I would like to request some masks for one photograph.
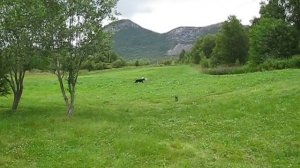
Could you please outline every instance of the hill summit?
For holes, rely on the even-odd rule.
[[[105,26],[105,31],[113,33],[113,50],[119,55],[123,57],[127,60],[138,59],[143,58],[151,60],[155,60],[160,59],[166,56],[178,55],[182,50],[190,50],[197,39],[202,37],[208,34],[215,34],[221,29],[222,23],[212,25],[205,27],[179,27],[172,30],[166,33],[158,33],[144,28],[130,20],[120,20]]]

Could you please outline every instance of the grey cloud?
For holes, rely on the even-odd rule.
[[[151,0],[119,0],[117,8],[118,12],[120,12],[122,16],[129,18],[135,14],[138,13],[151,13],[152,11],[148,4],[152,3],[151,2]],[[153,0],[152,1],[153,3]]]
[[[152,13],[151,4],[158,2],[165,2],[172,3],[181,1],[185,2],[192,1],[199,1],[197,0],[119,0],[117,8],[118,12],[120,12],[121,13],[123,17],[129,18],[138,13]]]

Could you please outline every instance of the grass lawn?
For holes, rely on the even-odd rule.
[[[68,120],[65,114],[66,111],[56,78],[50,74],[41,74],[37,73],[27,74],[25,81],[25,89],[18,112],[12,114],[9,110],[13,97],[0,98],[0,167],[34,168],[47,167],[71,168],[76,167],[138,167],[258,167],[300,167],[300,70],[285,70],[223,76],[212,76],[199,73],[195,68],[188,66],[171,66],[169,67],[151,67],[84,73],[80,76],[77,89],[76,110],[73,118]],[[134,84],[134,78],[143,76],[149,79],[143,84]],[[174,98],[175,94],[180,99],[177,103]]]

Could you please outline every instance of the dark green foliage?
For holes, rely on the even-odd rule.
[[[268,59],[262,63],[256,66],[246,66],[248,65],[242,66],[230,66],[232,67],[226,66],[220,66],[213,68],[205,67],[202,71],[205,73],[213,75],[218,75],[237,74],[253,72],[262,71],[277,70],[291,68],[300,68],[300,56],[294,56],[294,57],[287,59]]]
[[[182,64],[189,63],[191,63],[193,61],[194,61],[192,57],[192,52],[187,52],[184,50],[183,49],[179,55],[179,57],[178,61],[175,62]]]
[[[261,4],[260,15],[261,13],[261,18],[271,18],[284,20],[288,22],[294,24],[299,30],[300,22],[300,5],[299,0],[269,0],[266,2],[262,2]]]
[[[255,17],[251,20],[250,19],[251,24],[250,28],[254,27],[257,23],[258,25],[258,23],[260,19],[261,18]]]
[[[154,65],[154,62],[150,62],[150,60],[144,59],[139,59],[137,60],[133,60],[126,62],[126,65],[129,66],[137,66],[135,67],[140,66],[150,65],[150,63],[153,63]],[[159,63],[157,62],[159,61],[155,62],[155,63]]]
[[[288,18],[288,21],[292,22],[295,26],[298,31],[298,32],[300,36],[300,4],[299,0],[286,0],[286,7],[289,14],[287,20]]]
[[[8,94],[9,94],[9,86],[7,81],[5,77],[6,76],[0,76],[0,96],[4,96]]]
[[[240,74],[248,72],[250,72],[249,68],[246,66],[230,66],[232,67],[224,66],[217,66],[219,67],[211,68],[207,68],[202,70],[203,73],[214,75],[221,75],[236,74]]]
[[[210,58],[216,45],[216,36],[211,35],[207,35],[209,36],[205,36],[202,40],[201,38],[202,43],[201,44],[201,48],[205,57],[208,58]]]
[[[108,48],[103,50],[101,51],[103,52],[88,56],[88,58],[84,61],[82,66],[81,69],[87,69],[88,71],[99,70],[114,68],[119,68],[125,66],[126,66],[126,62],[117,55],[116,53],[112,52],[110,48],[108,47]],[[109,44],[109,43],[110,42],[106,43]]]
[[[96,70],[95,65],[95,63],[89,60],[87,60],[83,63],[82,68],[83,69],[87,69],[89,71]]]
[[[0,71],[0,96],[4,96],[8,94],[9,94],[9,84],[6,78],[7,78],[7,74],[5,73],[7,73],[6,69],[2,60],[2,57],[0,53],[0,68],[1,66]]]
[[[218,35],[216,41],[216,47],[214,48],[212,61],[213,65],[225,65],[223,64],[230,65],[235,64],[238,60],[241,64],[245,64],[247,60],[248,52],[248,38],[247,33],[245,29],[239,20],[234,16],[229,16],[228,20],[224,23],[221,31]]]
[[[112,67],[115,68],[120,68],[126,66],[126,62],[125,61],[121,59],[118,59],[112,63]]]
[[[295,27],[299,32],[300,30],[300,4],[299,0],[269,0],[266,2],[261,3],[261,8],[260,10],[261,18],[269,18],[280,19],[286,21],[295,26]]]
[[[233,74],[237,74],[253,72],[261,71],[276,70],[291,68],[300,68],[300,55],[298,55],[292,57],[288,59],[268,59],[266,60],[262,63],[256,66],[250,65],[238,66],[240,65],[232,66],[220,66],[212,68],[209,67],[211,66],[204,65],[209,63],[209,62],[201,60],[201,64],[204,69],[203,68],[201,72],[213,75],[220,75]]]
[[[200,64],[202,68],[207,68],[211,67],[211,60],[205,57],[202,57],[201,60]]]
[[[202,44],[203,40],[201,39],[202,38],[198,39],[196,43],[194,45],[191,52],[190,53],[190,54],[192,58],[193,63],[195,64],[199,64],[201,59],[201,55],[203,55]]]
[[[171,60],[167,60],[163,62],[163,64],[168,66],[171,65],[172,65],[173,61]]]
[[[0,50],[0,96],[4,96],[8,94],[9,93],[9,89],[8,82],[6,79],[7,75],[6,77],[7,72],[6,67],[4,64],[3,59],[3,57]]]
[[[140,66],[139,60],[136,60],[134,65],[136,66]]]
[[[191,53],[194,65],[195,64],[199,64],[201,60],[201,56],[202,58],[204,54],[203,55],[203,51],[202,53],[200,49],[198,49],[198,52],[192,53]]]
[[[262,2],[261,5],[260,12],[261,18],[272,18],[277,19],[286,20],[286,10],[284,6],[284,4],[280,3],[283,1],[281,0],[268,0],[268,2]]]
[[[193,61],[193,63],[198,64],[199,64],[202,58],[210,58],[216,45],[216,36],[212,35],[208,35],[204,37],[197,40],[197,41],[192,49],[192,51],[190,53],[192,57]]]
[[[255,68],[258,70],[275,70],[279,69],[294,68],[300,68],[300,54],[299,56],[295,56],[289,59],[268,59],[264,62]]]
[[[297,35],[295,29],[282,20],[275,19],[269,18],[264,18],[259,21],[259,23],[250,30],[250,58],[251,64],[258,64],[263,63],[266,59],[271,58],[287,58],[294,54],[297,50],[298,42]]]
[[[89,71],[100,70],[106,69],[105,63],[101,62],[96,62],[88,60],[86,61],[85,61],[82,67],[82,69],[85,69]]]
[[[291,25],[297,30],[299,42],[300,40],[300,1],[298,0],[269,0],[266,2],[261,3],[261,11],[260,9],[261,18],[267,18],[280,19],[287,22],[290,26]],[[300,53],[300,46],[298,46],[298,53]]]
[[[186,51],[184,50],[183,49],[179,55],[179,59],[178,62],[183,63],[184,63],[184,62],[186,55]]]

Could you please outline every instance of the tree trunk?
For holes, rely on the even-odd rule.
[[[22,96],[23,90],[23,84],[25,73],[27,71],[12,72],[11,70],[10,74],[10,78],[9,83],[12,89],[14,94],[14,98],[12,106],[12,111],[16,111],[17,109]]]
[[[59,83],[62,95],[63,95],[64,100],[67,107],[69,106],[69,100],[65,91],[63,80],[62,74],[61,74],[60,70],[57,70],[57,74],[56,74],[58,78]]]
[[[68,107],[67,111],[67,115],[70,119],[72,117],[75,109],[74,107],[75,101],[75,90],[71,90],[73,91],[69,94],[71,94],[70,100],[70,104],[69,102],[67,109]]]
[[[16,91],[18,92],[14,93],[14,98],[12,106],[12,111],[16,111],[18,107],[22,94],[22,90],[20,91]]]
[[[73,116],[74,110],[74,104],[70,103],[67,108],[68,108],[67,111],[67,117],[71,118]]]

